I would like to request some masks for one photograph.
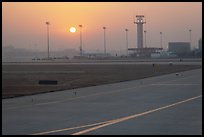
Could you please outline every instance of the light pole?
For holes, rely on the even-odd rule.
[[[82,56],[82,25],[79,25],[80,29],[80,56]]]
[[[47,38],[48,50],[48,60],[49,58],[49,27],[50,23],[48,21],[46,22],[47,28]]]
[[[148,31],[144,30],[145,38],[145,48],[147,48],[146,41],[146,32]]]
[[[190,28],[189,33],[190,36],[189,37],[190,48],[191,46],[191,32],[192,30]]]
[[[160,32],[160,43],[162,49],[162,32]]]
[[[106,54],[106,42],[105,31],[106,27],[103,27],[104,31],[104,54]]]
[[[127,53],[126,53],[128,57],[128,29],[125,29],[126,33],[126,41]]]

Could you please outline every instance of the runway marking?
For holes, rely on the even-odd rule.
[[[109,122],[107,121],[103,122],[100,122],[92,124],[90,124],[79,126],[67,128],[56,130],[43,132],[31,134],[32,135],[43,135],[47,134],[60,132],[72,130],[77,129],[88,127],[89,127],[102,124]]]
[[[198,76],[200,75],[192,75],[190,76],[184,77],[171,80],[167,81],[159,82],[156,83],[160,83],[171,82],[176,81],[188,78],[191,77],[189,78]]]
[[[93,128],[89,128],[72,134],[73,135],[81,135],[98,129],[114,124],[125,121],[142,116],[143,116],[147,114],[155,112],[163,109],[167,109],[167,108],[175,106],[189,101],[202,97],[202,95],[198,95],[200,96],[197,96],[184,100],[178,102],[165,106],[154,109],[144,112],[138,114],[134,114],[129,116],[116,119],[106,121],[102,122],[101,122],[90,124],[79,126],[67,128],[55,130],[43,132],[31,134],[32,135],[43,135],[47,134],[60,132],[72,130],[77,129],[89,127],[92,127]],[[94,127],[91,126],[96,126]]]
[[[169,84],[163,83],[165,84],[159,83],[157,84],[152,84],[150,85],[157,86],[196,86],[201,84]]]
[[[97,93],[89,95],[81,96],[73,98],[70,98],[65,100],[57,101],[43,103],[35,104],[33,105],[37,106],[45,105],[59,103],[70,101],[83,98],[94,96],[103,95],[114,93],[124,91],[122,90],[127,90],[131,89],[145,87],[150,86],[152,85],[142,85],[144,86],[135,87],[120,89],[118,91],[118,89],[110,91],[110,92],[101,93]]]
[[[69,73],[67,74],[72,73],[85,73],[85,71],[2,71],[2,73],[9,74],[51,74],[49,73],[58,74],[66,74]]]
[[[4,110],[14,109],[21,108],[29,107],[34,106],[40,106],[52,104],[65,102],[74,100],[88,97],[102,95],[110,94],[114,93],[121,92],[124,90],[127,90],[136,88],[140,88],[150,86],[152,85],[143,85],[141,86],[133,87],[121,89],[116,89],[109,92],[98,93],[87,95],[77,97],[73,98],[66,99],[64,100],[56,101],[41,103],[29,105],[25,105],[20,107],[15,107],[5,108]]]
[[[167,108],[175,106],[189,101],[202,97],[202,95],[201,95],[194,97],[178,102],[165,106],[161,107],[151,110],[141,113],[132,115],[130,116],[125,117],[114,120],[111,122],[106,123],[102,125],[100,125],[84,130],[71,134],[73,135],[80,135],[96,130],[110,125],[125,121],[136,118],[142,116],[147,115],[147,114],[155,112],[160,110],[167,109]]]
[[[97,93],[89,95],[81,96],[77,97],[64,100],[51,102],[37,104],[33,104],[37,106],[52,104],[56,103],[60,103],[64,102],[78,99],[83,98],[94,96],[103,95],[110,94],[114,93],[121,92],[124,90],[128,90],[132,89],[145,87],[152,86],[152,84],[149,84],[145,85],[133,87],[120,89],[116,89],[109,92],[99,93]],[[169,82],[178,80],[191,77],[193,76],[187,76],[189,77],[186,77],[174,80],[164,81],[165,82]],[[194,76],[196,75],[192,75]]]
[[[121,92],[124,90],[128,90],[132,89],[145,87],[152,86],[154,85],[151,84],[146,84],[148,85],[144,85],[140,86],[141,85],[134,87],[120,89],[116,89],[109,92],[98,93],[82,96],[81,96],[73,98],[66,99],[64,100],[56,101],[41,103],[36,104],[26,105],[18,107],[18,106],[16,107],[4,108],[4,110],[14,109],[21,108],[29,107],[38,106],[47,105],[52,104],[65,102],[74,100],[88,97],[102,95],[110,94],[114,93]],[[167,81],[160,82],[154,83],[156,84],[160,84],[162,83],[175,81],[188,78],[190,77],[194,77],[197,75],[193,75],[185,77],[184,77],[171,80]],[[138,82],[140,82],[139,80]]]
[[[47,102],[43,103],[33,104],[36,106],[45,105],[58,103],[61,101],[54,101],[52,102]]]

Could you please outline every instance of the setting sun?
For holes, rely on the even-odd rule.
[[[76,28],[74,27],[72,27],[68,30],[72,33],[75,33],[76,32]]]

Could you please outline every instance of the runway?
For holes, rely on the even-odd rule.
[[[43,134],[56,135],[81,135],[85,134],[92,135],[149,135],[187,135],[202,134],[202,69],[194,70],[154,77],[147,78],[143,79],[104,85],[50,93],[14,98],[2,100],[2,135],[15,134],[27,134],[38,135]]]

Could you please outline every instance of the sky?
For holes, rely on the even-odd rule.
[[[160,47],[160,32],[162,32],[162,44],[165,50],[167,47],[169,42],[189,42],[190,38],[190,34],[189,30],[191,29],[192,48],[198,47],[198,41],[202,36],[202,2],[2,2],[2,46],[7,46],[11,45],[17,48],[24,48],[37,51],[47,51],[47,28],[46,21],[50,21],[49,29],[50,47],[50,51],[54,51],[68,49],[74,49],[79,50],[80,42],[80,32],[79,25],[82,25],[82,49],[86,52],[103,52],[104,48],[104,32],[103,27],[106,27],[106,48],[107,52],[122,52],[126,50],[126,34],[125,29],[128,28],[128,48],[135,48],[137,43],[136,24],[133,23],[136,15],[144,15],[146,22],[143,26],[145,31],[147,31],[146,36],[147,47]],[[74,33],[69,32],[70,27],[76,27],[77,31]]]

